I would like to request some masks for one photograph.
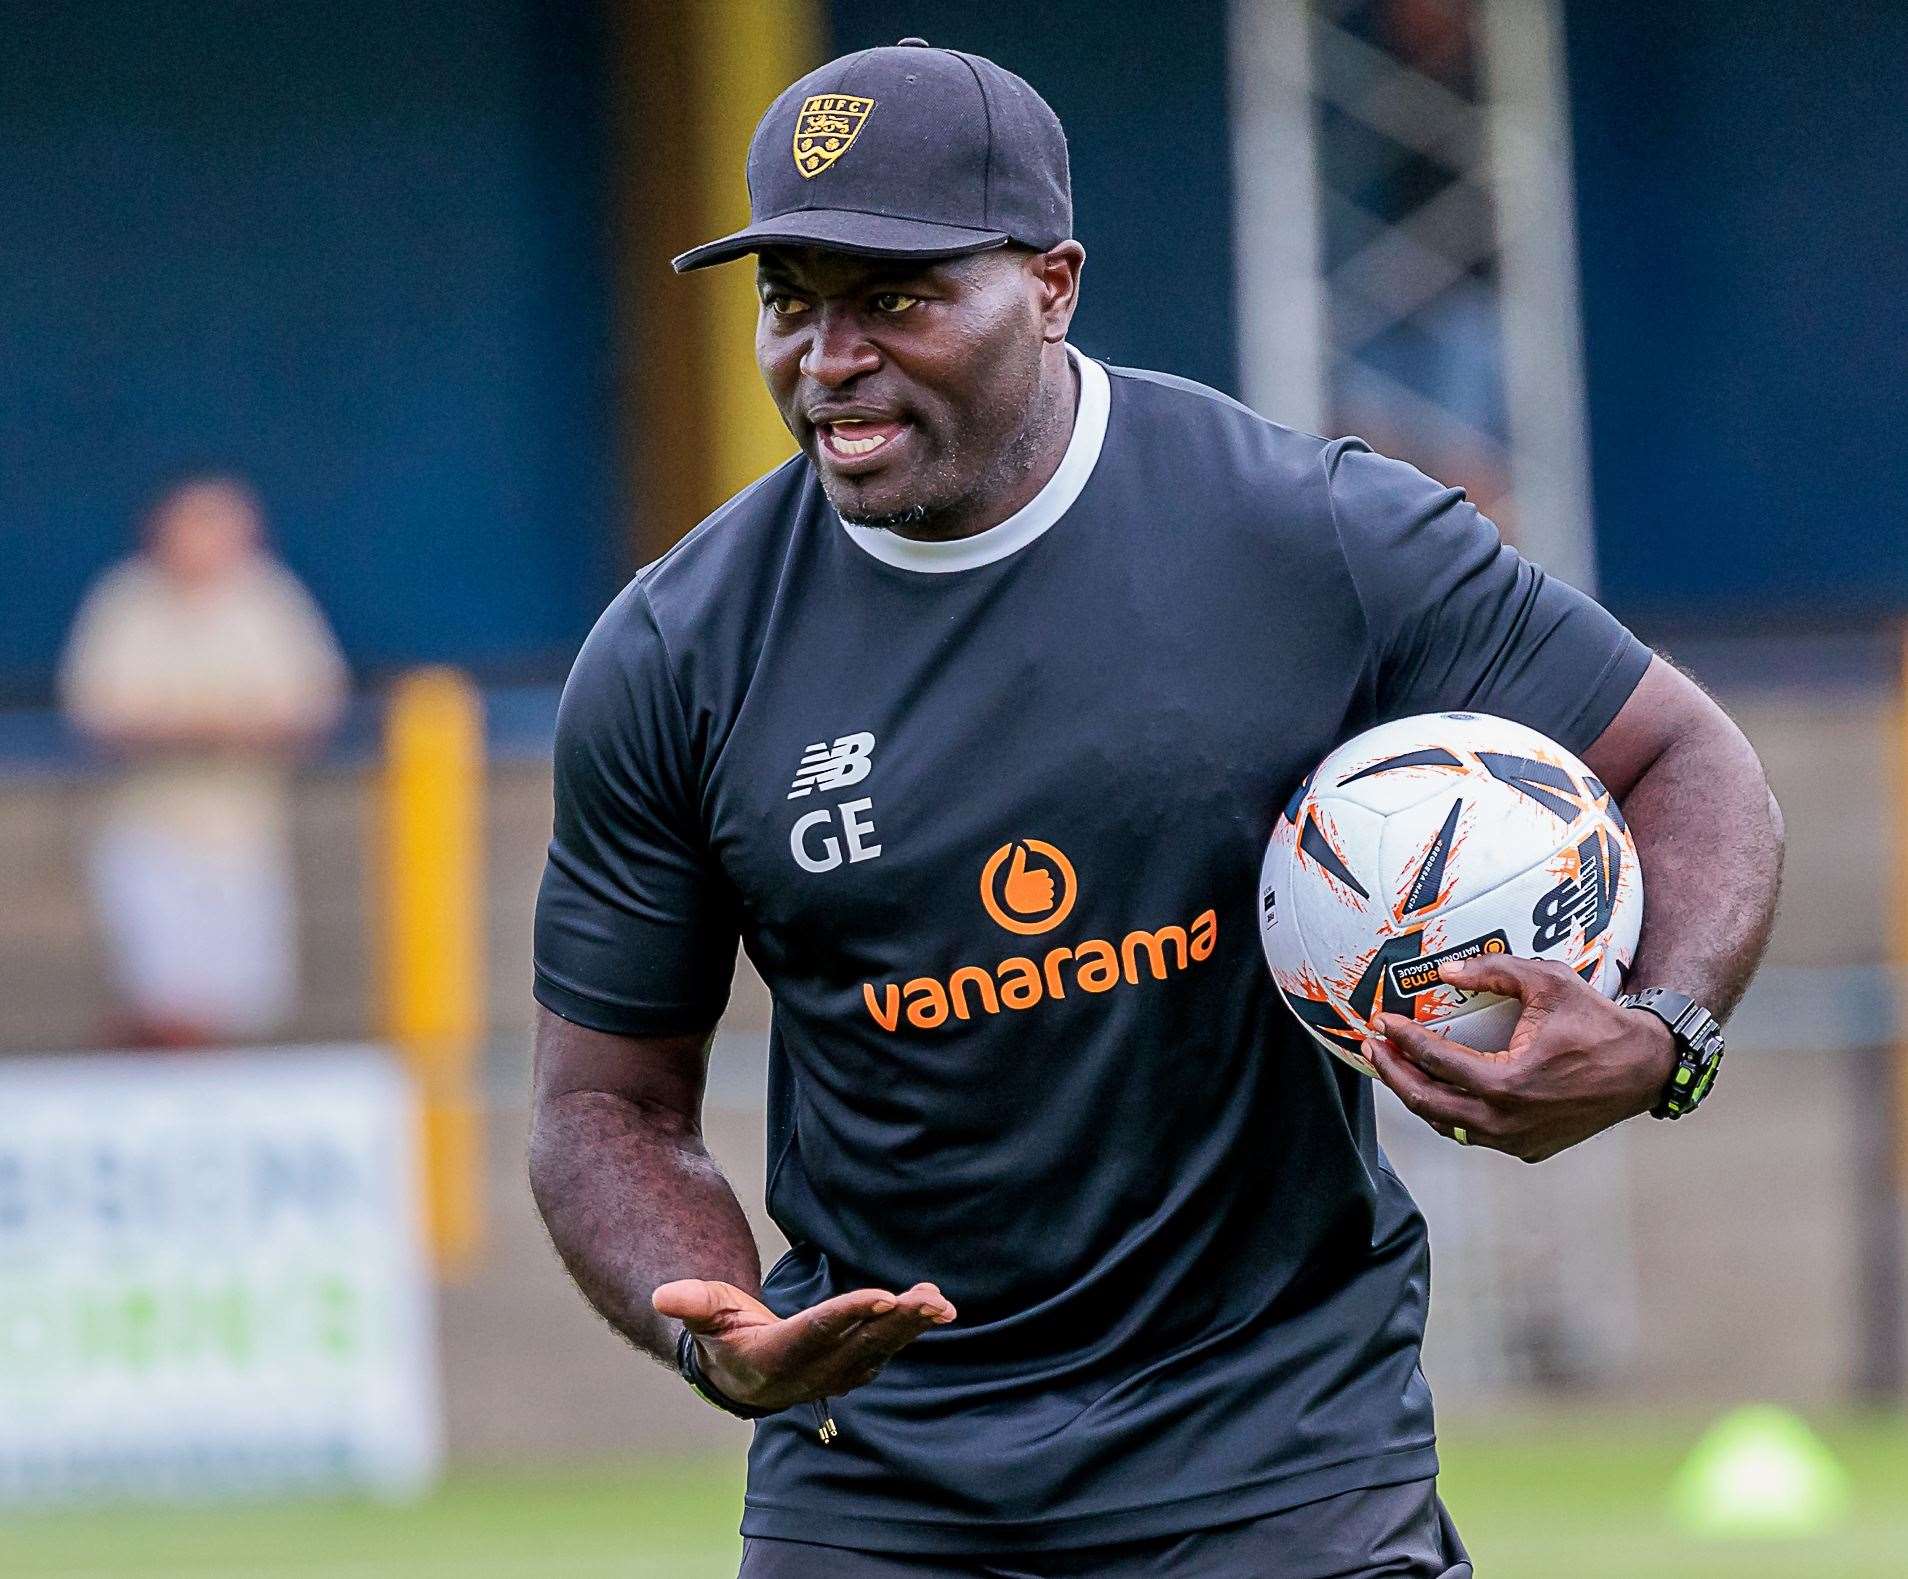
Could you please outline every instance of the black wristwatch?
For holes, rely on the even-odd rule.
[[[677,1362],[679,1373],[695,1393],[713,1407],[743,1420],[758,1420],[780,1412],[744,1404],[727,1396],[714,1386],[703,1371],[700,1361],[700,1351],[693,1334],[685,1327],[679,1334],[677,1349]]]
[[[1713,1085],[1724,1054],[1724,1037],[1716,1017],[1688,995],[1661,987],[1617,997],[1618,1005],[1648,1012],[1662,1021],[1672,1033],[1678,1062],[1651,1113],[1654,1118],[1675,1120],[1697,1109]]]

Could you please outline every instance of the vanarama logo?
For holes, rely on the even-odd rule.
[[[1050,999],[1066,999],[1069,988],[1091,995],[1162,980],[1211,958],[1216,946],[1217,912],[1209,907],[1188,924],[1131,930],[1118,940],[1094,938],[1049,948],[1039,955],[1014,954],[991,966],[958,966],[944,980],[923,975],[904,982],[863,983],[864,1002],[871,1017],[885,1032],[897,1032],[903,1022],[923,1031],[984,1014],[1029,1010]],[[986,914],[1006,931],[1025,936],[1050,932],[1070,915],[1080,888],[1073,865],[1057,847],[1039,839],[1003,843],[988,859],[981,872],[980,895]]]

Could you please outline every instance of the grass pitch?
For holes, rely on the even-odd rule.
[[[733,1579],[739,1546],[734,1534],[741,1486],[739,1453],[723,1462],[625,1465],[570,1473],[458,1474],[430,1499],[404,1508],[356,1503],[165,1511],[137,1509],[11,1516],[0,1522],[0,1575],[14,1579],[540,1579]],[[1908,1574],[1908,1419],[1828,1421],[1823,1433],[1854,1479],[1856,1508],[1845,1525],[1804,1541],[1696,1544],[1676,1533],[1665,1511],[1664,1487],[1698,1430],[1696,1423],[1600,1416],[1573,1424],[1548,1417],[1525,1424],[1461,1425],[1445,1433],[1443,1491],[1486,1579],[1897,1579]]]

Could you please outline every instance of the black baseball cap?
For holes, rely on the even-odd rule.
[[[678,273],[719,263],[774,245],[809,245],[871,257],[947,257],[1017,243],[1045,251],[1072,234],[1072,210],[1067,149],[1061,122],[1025,80],[982,57],[906,39],[896,46],[869,49],[833,60],[790,86],[763,116],[751,141],[747,174],[752,222],[740,231],[694,248],[672,260]]]

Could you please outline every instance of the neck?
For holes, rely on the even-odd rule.
[[[891,528],[900,536],[919,541],[950,541],[974,536],[1004,522],[1031,502],[1058,470],[1071,440],[1079,402],[1079,376],[1064,342],[1043,347],[1041,384],[1021,440],[1005,458],[997,484],[939,517]]]

